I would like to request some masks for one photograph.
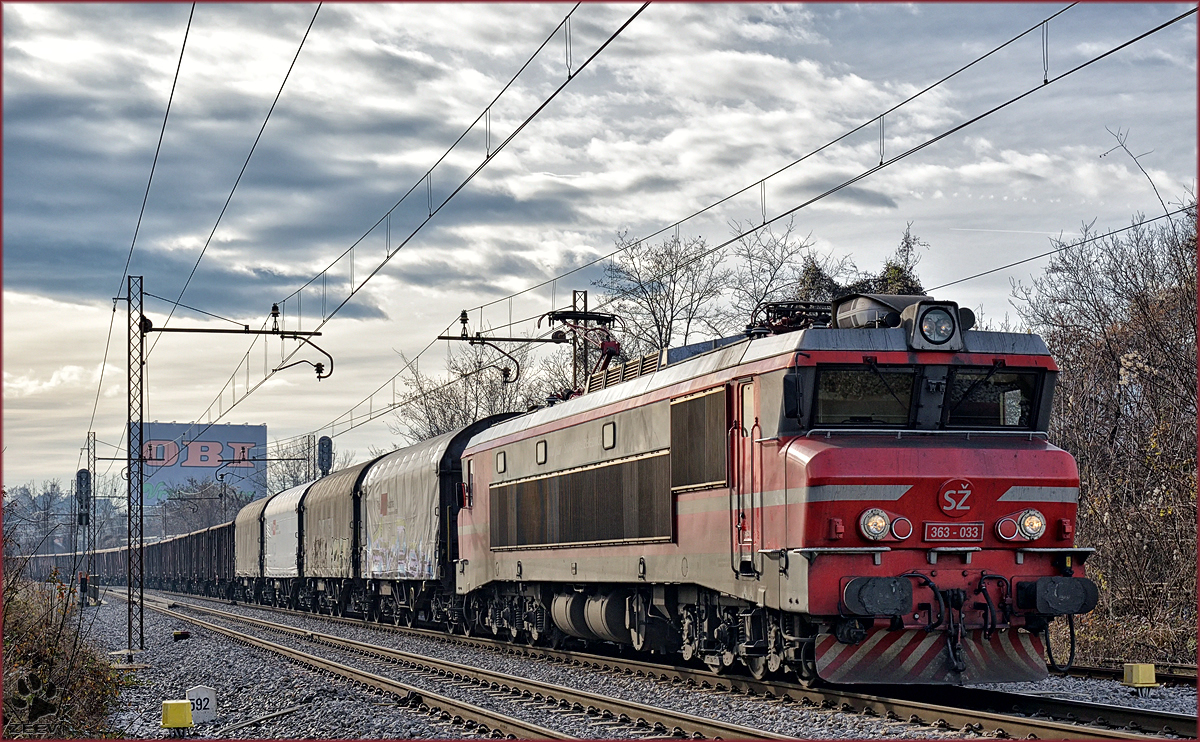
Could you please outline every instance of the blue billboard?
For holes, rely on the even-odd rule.
[[[219,475],[228,490],[249,494],[255,499],[266,495],[267,425],[216,425],[206,426],[197,424],[148,422],[143,424],[144,505],[158,504],[168,497],[168,490],[186,487],[189,480],[216,481]]]

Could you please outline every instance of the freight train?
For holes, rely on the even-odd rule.
[[[745,335],[665,350],[592,374],[582,393],[523,414],[495,416],[249,504],[233,522],[145,546],[144,584],[302,610],[506,637],[531,644],[608,643],[678,657],[719,671],[741,666],[752,676],[791,671],[806,682],[955,684],[1036,680],[1047,675],[1045,635],[1050,621],[1091,611],[1099,596],[1082,565],[1093,550],[1073,544],[1079,481],[1073,457],[1047,442],[1057,366],[1037,335],[974,330],[971,310],[929,297],[856,294],[826,304],[786,302],[761,306]],[[102,552],[98,579],[124,581],[124,551]]]

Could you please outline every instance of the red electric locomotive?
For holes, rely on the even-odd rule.
[[[925,296],[853,295],[829,304],[766,304],[748,336],[667,350],[594,375],[584,395],[495,425],[472,438],[463,456],[465,478],[454,575],[464,619],[471,628],[552,641],[568,636],[699,658],[718,671],[739,661],[756,676],[790,667],[804,679],[844,683],[965,683],[1031,680],[1047,675],[1043,633],[1052,618],[1091,611],[1098,593],[1081,568],[1091,550],[1073,545],[1079,479],[1072,457],[1046,440],[1057,366],[1036,335],[977,331],[970,310]]]

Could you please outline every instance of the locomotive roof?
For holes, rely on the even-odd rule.
[[[834,351],[909,352],[905,330],[899,328],[840,329],[836,328],[810,328],[756,339],[723,339],[696,345],[710,347],[694,355],[683,353],[687,348],[673,349],[664,354],[668,363],[654,372],[516,417],[482,431],[469,442],[468,449],[518,431],[601,407],[726,368],[800,351]],[[963,331],[964,353],[987,353],[1013,355],[1050,356],[1049,350],[1042,338],[1034,334],[981,331]],[[684,360],[670,362],[682,355]]]

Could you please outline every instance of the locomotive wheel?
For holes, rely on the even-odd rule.
[[[766,676],[768,667],[767,657],[763,656],[743,656],[742,660],[747,669],[752,677],[757,680],[761,680]]]
[[[783,666],[782,645],[782,633],[780,629],[779,620],[776,616],[772,615],[769,620],[767,636],[768,654],[766,658],[767,662],[767,670],[772,673],[778,673]]]

